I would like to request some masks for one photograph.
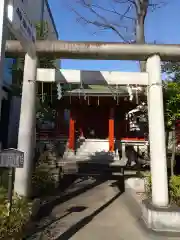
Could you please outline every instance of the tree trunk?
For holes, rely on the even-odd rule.
[[[175,160],[176,148],[176,134],[175,129],[175,125],[173,122],[172,137],[172,148],[171,163],[171,176],[175,175],[174,174],[174,164]]]
[[[137,18],[136,27],[136,42],[137,44],[141,44],[145,43],[145,39],[144,24],[145,17],[143,15],[139,15]],[[147,71],[146,70],[146,63],[145,61],[141,61],[140,64],[140,68],[141,72]]]

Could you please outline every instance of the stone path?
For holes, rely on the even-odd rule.
[[[93,179],[83,180],[79,179],[75,184],[68,189],[64,196],[54,202],[53,206],[48,211],[48,207],[44,209],[44,215],[47,215],[35,224],[34,233],[26,239],[40,239],[69,240],[67,239],[76,240],[101,240],[99,239],[108,240],[110,239],[115,240],[130,240],[134,239],[143,240],[153,240],[180,239],[180,238],[169,238],[165,236],[157,236],[144,230],[140,220],[140,213],[138,208],[128,198],[126,194],[121,194],[114,181],[98,182]]]

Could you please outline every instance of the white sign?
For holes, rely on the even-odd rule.
[[[34,51],[34,45],[36,38],[36,31],[35,27],[32,23],[28,15],[28,12],[27,7],[23,0],[10,0],[8,5],[7,8],[7,17],[9,21],[10,27],[13,33],[17,39],[18,40],[20,41],[27,51],[27,52],[32,51],[30,52]]]

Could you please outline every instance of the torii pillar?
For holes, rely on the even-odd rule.
[[[18,145],[18,149],[24,153],[24,168],[17,168],[15,174],[15,182],[14,189],[17,194],[25,197],[29,197],[31,193],[32,174],[33,166],[33,162],[35,143],[35,138],[36,116],[36,85],[37,63],[37,57],[32,58],[30,55],[26,54],[25,59],[24,70],[23,85],[22,90],[21,109],[19,126]]]
[[[165,139],[164,114],[163,97],[162,85],[161,68],[161,60],[158,55],[154,55],[148,58],[146,70],[149,76],[148,77],[149,81],[148,86],[148,105],[149,127],[149,131],[150,153],[151,171],[152,185],[152,205],[159,207],[167,207],[169,203],[168,192],[167,166],[166,152]]]

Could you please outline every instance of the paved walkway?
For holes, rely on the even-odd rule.
[[[180,239],[180,238],[169,238],[165,236],[157,236],[144,230],[141,224],[139,211],[129,200],[126,194],[121,194],[113,181],[108,181],[101,183],[90,180],[80,180],[65,193],[68,195],[54,201],[54,206],[50,209],[44,209],[44,215],[48,214],[41,221],[37,222],[34,230],[36,232],[26,239],[40,239],[69,240],[67,239],[76,240],[111,240],[130,240],[134,239],[141,240],[153,240]]]

